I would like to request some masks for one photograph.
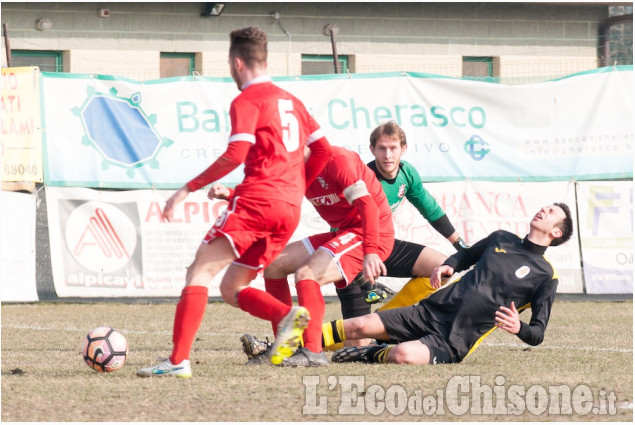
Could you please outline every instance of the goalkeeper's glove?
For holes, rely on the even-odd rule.
[[[370,304],[374,304],[382,301],[388,298],[389,295],[394,295],[395,292],[385,285],[378,282],[372,284],[364,279],[363,273],[360,272],[356,277],[352,283],[359,285],[362,290],[364,294],[364,298],[366,302]]]

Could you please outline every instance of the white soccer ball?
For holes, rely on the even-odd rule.
[[[99,327],[90,331],[84,339],[82,352],[86,364],[93,369],[99,372],[111,372],[121,368],[124,364],[128,355],[128,346],[127,341],[122,333],[110,327]]]

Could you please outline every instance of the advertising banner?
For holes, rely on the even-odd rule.
[[[506,230],[522,238],[528,234],[530,221],[541,207],[557,202],[564,202],[570,207],[575,226],[576,207],[575,192],[575,183],[571,182],[535,183],[455,182],[423,184],[425,188],[432,194],[445,212],[461,237],[470,245],[484,238],[494,231],[500,229]],[[445,254],[452,255],[455,251],[451,244],[432,227],[410,203],[405,202],[393,213],[397,238],[416,242],[433,248]],[[561,246],[548,248],[545,255],[559,274],[558,293],[583,293],[583,286],[578,239],[575,230],[573,235],[569,241]],[[381,278],[388,281],[390,286],[397,289],[407,281],[403,279],[391,279]]]
[[[36,196],[17,192],[0,191],[0,249],[0,302],[24,302],[39,301],[36,287],[36,253],[35,249],[36,241]]]
[[[209,201],[204,190],[190,194],[184,203],[177,205],[177,223],[162,223],[161,212],[165,202],[173,192],[145,190],[131,191],[99,191],[82,188],[50,188],[46,190],[54,284],[59,297],[88,297],[179,296],[184,283],[186,267],[191,263],[200,241],[227,205],[225,201]],[[567,202],[575,212],[575,192],[572,183],[562,182],[548,185],[537,183],[513,184],[505,183],[431,183],[426,186],[440,203],[461,235],[471,244],[497,229],[506,229],[522,237],[526,235],[531,218],[544,205],[554,202]],[[455,252],[449,242],[435,232],[411,205],[399,207],[395,216],[397,237],[426,245],[448,254]],[[564,246],[547,249],[547,255],[562,277],[558,292],[582,292],[579,250],[577,239],[573,239]],[[301,220],[292,241],[330,229],[306,200]],[[210,296],[220,296],[219,287],[222,273],[212,281]],[[381,278],[397,291],[407,280]],[[336,295],[332,284],[323,288],[324,295]],[[260,276],[253,285],[261,289],[265,286]]]
[[[605,182],[583,182],[578,184],[579,224],[583,266],[586,288],[586,292],[592,294],[633,294],[633,181]]]
[[[536,181],[606,179],[632,177],[634,98],[623,94],[633,92],[633,73],[631,68],[605,72],[601,71],[572,76],[561,80],[520,86],[510,86],[409,73],[363,74],[274,79],[275,83],[301,99],[324,129],[330,142],[358,152],[367,163],[372,159],[368,146],[370,133],[379,123],[394,120],[405,129],[409,147],[403,159],[412,163],[425,181],[472,180],[515,181]],[[143,188],[176,189],[206,168],[225,151],[231,126],[228,111],[231,101],[239,93],[233,80],[189,77],[143,83],[104,76],[51,73],[42,73],[46,134],[46,181],[49,185],[106,188]],[[221,181],[233,186],[242,180],[242,166]]]
[[[1,120],[2,124],[2,134],[0,150],[1,166],[1,181],[28,181],[43,182],[40,100],[40,93],[39,84],[40,74],[37,67],[17,67],[15,68],[2,68],[1,100],[2,106]]]
[[[203,237],[226,207],[227,201],[208,200],[204,189],[190,194],[187,199],[176,207],[176,222],[170,223],[163,222],[161,213],[167,199],[172,195],[173,191],[99,191],[82,188],[58,188],[49,187],[46,191],[51,251],[52,269],[56,294],[61,297],[132,297],[179,296],[184,285],[186,269],[191,263]],[[314,210],[303,215],[294,239],[300,238],[299,234],[311,234],[328,230],[328,226],[318,218]],[[209,296],[220,296],[219,287],[222,274],[213,280]],[[260,277],[253,285],[264,289],[264,283]],[[305,201],[304,207],[313,208]]]

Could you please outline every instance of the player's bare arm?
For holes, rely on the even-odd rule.
[[[190,191],[187,185],[181,188],[172,195],[167,201],[163,211],[163,217],[165,221],[169,222],[173,222],[174,207],[179,203],[183,201],[188,195]]]
[[[171,222],[173,219],[173,210],[174,206],[183,201],[189,193],[197,190],[210,183],[217,181],[235,169],[244,162],[251,145],[249,142],[241,141],[236,141],[229,144],[228,148],[221,156],[205,170],[172,195],[172,196],[166,203],[163,213],[164,220]]]

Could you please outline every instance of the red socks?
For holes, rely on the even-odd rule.
[[[292,305],[292,298],[287,277],[279,279],[267,278],[264,279],[265,286],[265,290],[272,295],[277,299],[282,302],[290,306]]]
[[[298,304],[308,309],[310,314],[310,320],[303,334],[304,347],[316,353],[322,352],[322,323],[325,312],[325,303],[320,289],[320,285],[315,281],[311,280],[302,280],[296,283],[296,287],[298,295]]]
[[[197,332],[203,319],[208,301],[208,288],[201,286],[189,286],[184,288],[176,308],[173,332],[173,350],[169,360],[176,365],[189,358],[191,348]],[[239,305],[241,309],[259,318],[270,321],[276,324],[275,330],[279,321],[290,311],[291,297],[286,278],[284,284],[276,283],[275,286],[279,289],[274,293],[289,302],[289,306],[269,293],[254,288],[248,287],[241,291],[238,296]],[[283,289],[286,286],[287,298]]]
[[[278,279],[270,278],[265,278],[264,281],[266,291],[278,300],[289,306],[293,306],[292,298],[287,277]],[[279,321],[272,321],[272,327],[274,336],[277,336],[277,330]]]
[[[264,291],[251,287],[247,287],[238,293],[238,304],[241,309],[258,318],[272,322],[278,323],[291,311],[291,306],[280,301],[270,294]]]
[[[173,343],[174,345],[170,360],[174,365],[178,364],[189,357],[192,345],[197,332],[203,319],[208,301],[208,288],[201,286],[188,286],[183,289],[180,300],[177,305],[174,322],[173,335]]]

